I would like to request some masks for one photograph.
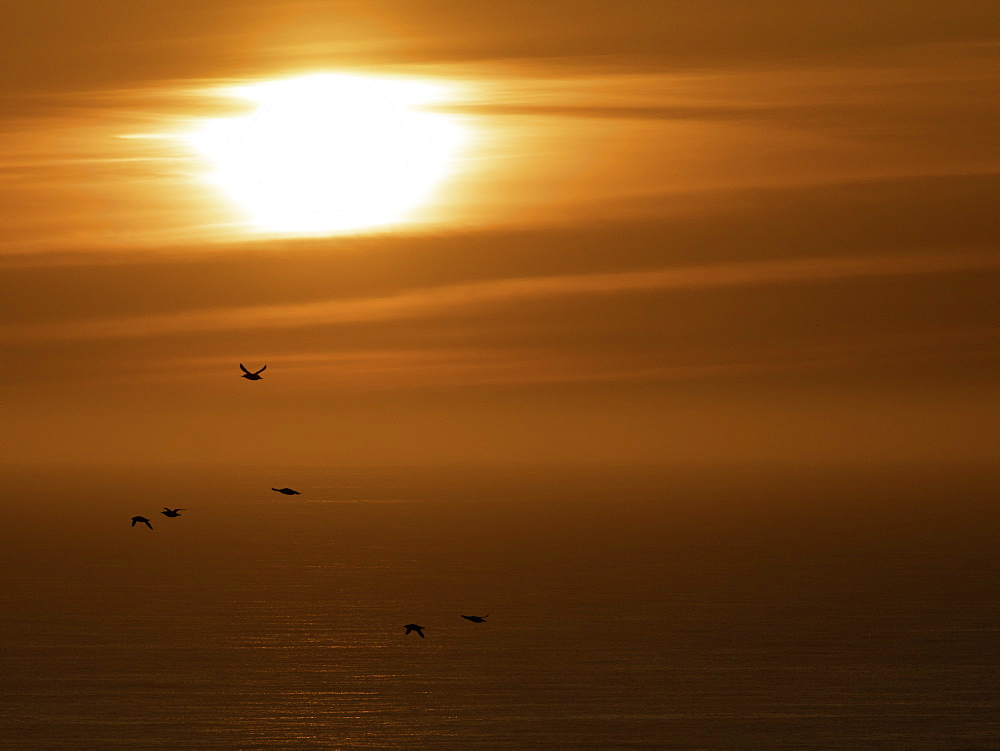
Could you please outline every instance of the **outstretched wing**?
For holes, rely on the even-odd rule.
[[[267,366],[265,364],[265,366],[260,369],[260,370],[255,372],[254,375],[258,375],[261,373],[265,370]]]
[[[132,519],[131,522],[131,526],[133,527],[136,525],[137,521],[138,520]]]
[[[151,523],[147,520],[142,523],[145,523],[148,528],[153,529]]]
[[[242,371],[246,374],[251,374],[251,372],[241,363],[240,362],[239,366]]]

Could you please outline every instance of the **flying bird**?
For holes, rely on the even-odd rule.
[[[461,615],[462,618],[470,621],[476,623],[483,623],[488,616],[473,616]]]
[[[179,511],[186,510],[182,508],[172,509],[168,507],[164,507],[165,510],[160,513],[168,517],[172,518],[180,516]]]
[[[131,526],[134,527],[138,523],[142,523],[151,529],[153,529],[149,519],[145,517],[141,516],[135,516],[131,518]]]
[[[270,488],[274,491],[286,495],[296,495],[301,494],[297,491],[287,487],[282,488]]]
[[[409,635],[410,633],[415,631],[421,638],[425,638],[423,631],[424,627],[414,624],[407,624],[403,627],[405,627],[406,631],[404,635]]]
[[[259,374],[266,370],[266,365],[259,370],[255,372],[250,371],[240,362],[240,367],[244,374],[240,377],[250,380],[262,380],[262,376]]]

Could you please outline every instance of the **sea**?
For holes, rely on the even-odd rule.
[[[21,466],[4,469],[0,596],[0,749],[1000,749],[1000,518],[996,471],[964,467],[721,466],[671,467],[517,466],[366,467],[276,465],[219,467]],[[153,529],[129,524],[134,515],[150,517]],[[403,632],[409,622],[421,625],[427,638]],[[302,493],[287,497],[270,490],[287,485]],[[177,519],[160,515],[164,507],[184,508]]]

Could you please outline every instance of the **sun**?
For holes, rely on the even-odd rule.
[[[246,213],[251,224],[258,230],[294,234],[325,234],[395,223],[427,199],[432,190],[449,171],[466,131],[452,116],[421,110],[418,106],[444,99],[442,87],[413,81],[332,74],[319,74],[228,88],[223,93],[254,102],[257,110],[249,116],[201,121],[187,138],[210,161],[213,170],[205,177]]]

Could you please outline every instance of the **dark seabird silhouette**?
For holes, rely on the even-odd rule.
[[[422,638],[426,638],[423,632],[424,627],[414,624],[407,624],[403,627],[405,627],[406,631],[404,635],[408,635],[414,631]]]
[[[297,495],[301,493],[288,487],[282,488],[270,488],[274,491],[286,495]]]
[[[481,616],[472,616],[462,615],[461,617],[472,622],[477,623],[482,623],[486,621],[484,620],[490,616]]]
[[[141,516],[135,516],[131,518],[131,526],[134,527],[138,523],[142,523],[151,529],[153,529],[149,519],[145,517]]]
[[[259,375],[266,369],[266,365],[259,370],[255,372],[250,371],[240,362],[240,367],[244,374],[244,375],[240,377],[250,380],[262,380],[262,376]]]
[[[179,511],[186,510],[182,508],[172,509],[168,507],[164,507],[165,510],[160,513],[168,517],[174,518],[180,516]]]

